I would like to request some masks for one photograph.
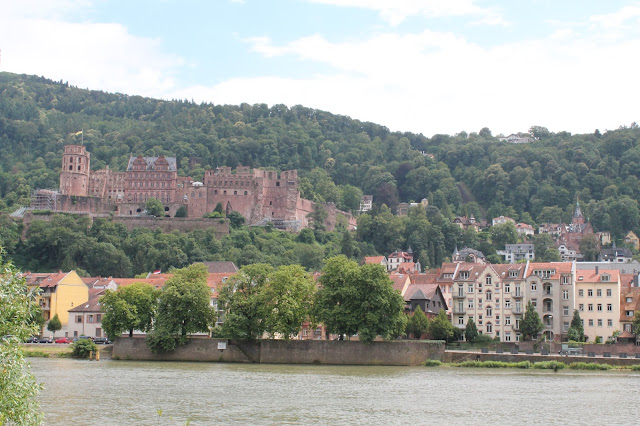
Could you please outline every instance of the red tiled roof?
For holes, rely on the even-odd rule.
[[[409,301],[415,294],[418,290],[422,291],[422,292],[427,299],[433,300],[439,286],[435,284],[411,284],[407,289],[404,296],[405,301]]]
[[[597,274],[594,268],[593,270],[580,270],[576,271],[576,281],[581,282],[602,282],[600,277],[604,274],[607,274],[611,276],[610,282],[617,282],[621,273],[617,270],[611,270],[599,269]],[[582,277],[582,279],[579,278]]]
[[[41,288],[54,287],[65,277],[68,275],[68,272],[58,272],[56,273],[30,273],[25,276],[27,286],[33,286],[37,285]]]
[[[81,304],[76,307],[69,309],[69,312],[101,312],[102,310],[99,301],[102,295],[103,294],[97,295],[92,297],[86,302]]]
[[[545,263],[530,263],[526,278],[532,275],[535,270],[555,270],[556,273],[552,276],[548,278],[552,279],[558,279],[561,273],[570,273],[572,269],[572,262],[547,262]]]
[[[381,264],[385,258],[385,256],[366,256],[368,257],[364,257],[364,263],[367,264]]]

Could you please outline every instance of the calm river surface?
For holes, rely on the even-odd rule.
[[[189,420],[191,425],[214,424],[479,424],[637,424],[640,420],[640,374],[631,372],[593,372],[472,369],[412,367],[383,367],[147,362],[116,361],[104,360],[97,362],[63,359],[29,358],[32,370],[45,387],[39,398],[48,425],[139,425],[144,424],[183,425]]]

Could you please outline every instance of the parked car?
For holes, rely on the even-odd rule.
[[[73,339],[74,342],[82,339],[86,339],[93,340],[93,338],[89,336],[86,336],[83,335],[79,336]]]
[[[66,337],[62,337],[55,340],[55,343],[59,344],[60,343],[70,343],[73,341],[70,338]]]
[[[53,341],[52,339],[47,337],[44,337],[39,339],[38,343],[53,343]]]
[[[27,338],[25,341],[25,343],[39,343],[39,337],[35,336],[34,336]]]
[[[96,337],[94,338],[93,339],[94,343],[99,344],[111,344],[112,342],[106,337]]]

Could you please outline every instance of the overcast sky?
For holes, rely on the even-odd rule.
[[[525,131],[533,124],[576,133],[602,131],[639,121],[640,1],[596,0],[279,0],[1,0],[0,5],[0,71],[40,75],[84,88],[169,99],[182,98],[225,104],[255,103],[301,105],[384,125],[395,131],[408,131],[425,134],[473,132],[489,126],[494,135]]]

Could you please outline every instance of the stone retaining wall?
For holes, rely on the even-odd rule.
[[[149,350],[143,338],[118,338],[114,344],[113,359],[142,360],[183,361],[277,363],[306,364],[359,365],[401,365],[408,366],[423,365],[429,359],[443,360],[445,345],[439,342],[415,341],[397,341],[364,343],[347,341],[296,341],[270,340],[254,341],[200,338],[192,338],[187,345],[178,348],[173,352],[154,353]],[[226,349],[218,349],[220,343],[226,343]]]

